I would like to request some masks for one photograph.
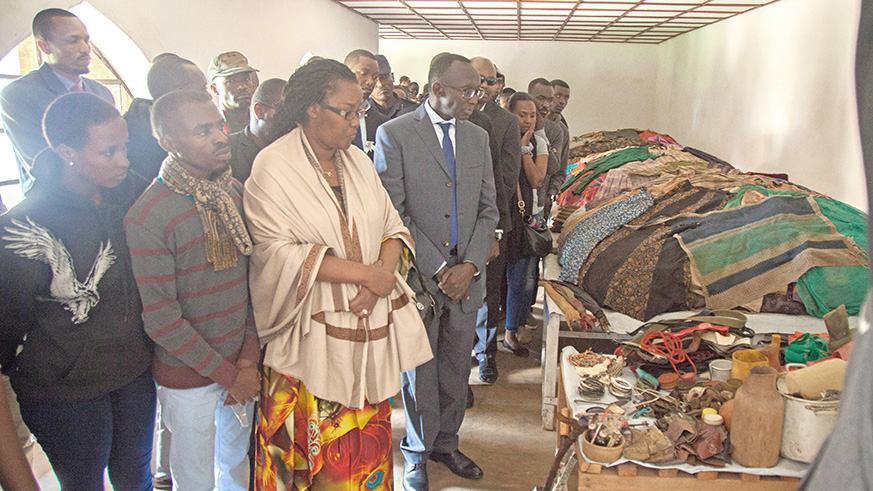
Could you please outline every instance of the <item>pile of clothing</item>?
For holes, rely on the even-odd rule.
[[[787,175],[743,172],[717,157],[689,147],[682,147],[671,137],[650,131],[627,129],[614,132],[597,132],[577,138],[571,153],[579,159],[570,167],[557,204],[572,211],[563,218],[558,239],[561,281],[577,285],[602,306],[644,321],[662,313],[703,308],[724,309],[740,308],[750,312],[775,312],[821,316],[845,303],[849,315],[857,315],[870,284],[866,214],[849,205],[790,182]]]

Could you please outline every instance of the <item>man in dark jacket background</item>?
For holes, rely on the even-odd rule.
[[[91,58],[90,37],[84,24],[72,13],[62,9],[50,8],[37,13],[32,24],[33,35],[45,61],[41,67],[12,82],[0,92],[0,118],[13,147],[19,171],[21,187],[25,193],[29,190],[34,180],[30,172],[36,155],[48,146],[42,131],[41,122],[46,109],[58,96],[70,92],[89,92],[114,104],[114,99],[109,89],[94,81],[81,76],[88,73]]]

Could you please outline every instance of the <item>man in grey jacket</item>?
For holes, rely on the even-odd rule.
[[[423,276],[433,278],[441,287],[434,295],[436,315],[427,329],[434,359],[402,375],[402,394],[407,414],[407,434],[400,444],[405,458],[404,487],[408,490],[428,490],[427,459],[443,463],[455,474],[470,479],[480,479],[484,472],[458,449],[458,431],[463,421],[471,352],[476,315],[484,296],[481,274],[489,257],[498,218],[489,144],[486,132],[467,120],[475,108],[480,93],[478,73],[469,60],[459,55],[443,53],[433,59],[429,70],[430,96],[416,111],[398,117],[381,125],[376,134],[375,165],[387,191],[416,244],[415,266]]]
[[[51,8],[40,11],[34,18],[32,25],[33,36],[45,60],[41,67],[12,82],[0,92],[0,118],[13,146],[23,191],[28,191],[34,181],[30,171],[36,154],[49,146],[43,134],[41,123],[46,109],[57,97],[69,92],[89,92],[115,104],[111,91],[97,82],[81,76],[89,72],[91,58],[90,37],[84,24],[72,13],[62,9]]]

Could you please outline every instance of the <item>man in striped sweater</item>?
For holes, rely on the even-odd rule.
[[[253,401],[260,388],[258,371],[259,347],[248,294],[247,273],[251,242],[242,219],[241,184],[231,177],[224,121],[207,93],[180,91],[161,96],[152,107],[152,126],[161,146],[169,153],[158,176],[129,211],[125,223],[135,276],[142,297],[145,330],[155,343],[153,372],[165,421],[173,436],[170,456],[174,488],[189,490],[248,490],[248,439]]]

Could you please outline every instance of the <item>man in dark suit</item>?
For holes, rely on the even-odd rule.
[[[557,123],[560,123],[564,141],[559,158],[559,164],[563,162],[564,167],[556,173],[552,175],[548,183],[547,191],[550,197],[558,194],[566,176],[566,167],[569,162],[569,151],[570,135],[567,122],[563,114],[570,97],[570,87],[566,82],[560,79],[554,79],[550,82],[554,90],[554,96],[550,105],[550,111],[548,119]]]
[[[441,288],[434,294],[436,315],[427,329],[435,359],[402,375],[402,394],[407,414],[407,434],[400,444],[405,458],[404,485],[407,490],[428,490],[426,463],[428,459],[443,463],[455,474],[470,479],[480,479],[484,472],[458,449],[458,432],[464,417],[469,361],[477,310],[482,305],[484,285],[480,278],[489,256],[499,215],[496,205],[489,143],[486,132],[468,121],[481,93],[478,73],[466,57],[442,52],[432,60],[429,72],[430,94],[428,100],[413,112],[398,117],[382,125],[376,135],[375,165],[385,169],[379,177],[416,243],[415,266],[423,276],[433,278]]]
[[[147,86],[153,99],[135,98],[123,116],[128,125],[129,138],[127,148],[127,154],[131,170],[150,181],[156,177],[167,154],[153,135],[150,117],[152,103],[164,94],[178,90],[210,91],[206,76],[196,64],[173,53],[162,53],[154,58],[147,73]]]
[[[528,93],[533,97],[539,114],[545,120],[544,133],[549,143],[549,158],[545,183],[538,191],[538,201],[543,205],[543,216],[546,220],[549,216],[553,197],[562,182],[566,171],[566,167],[569,154],[569,131],[562,123],[549,119],[552,101],[554,97],[555,91],[550,82],[543,78],[538,78],[531,81],[528,86]]]
[[[379,65],[375,54],[363,49],[358,49],[350,52],[344,59],[344,64],[354,73],[363,92],[363,105],[367,106],[365,116],[359,120],[360,125],[352,144],[360,148],[372,158],[376,132],[377,128],[383,123],[389,120],[389,117],[381,113],[376,106],[370,103],[368,99],[373,91],[379,78]]]
[[[34,37],[45,61],[41,67],[12,82],[0,92],[0,118],[13,147],[19,171],[22,189],[26,192],[32,184],[33,178],[30,173],[34,157],[49,145],[43,135],[41,123],[46,109],[56,98],[68,92],[90,92],[114,104],[114,99],[109,89],[94,81],[81,76],[89,72],[91,49],[89,43],[90,38],[86,26],[73,14],[63,9],[51,8],[37,13],[33,20],[32,27]]]
[[[394,75],[389,62],[384,55],[378,54],[376,57],[379,69],[379,76],[376,84],[370,96],[369,101],[370,105],[376,107],[382,115],[386,116],[389,120],[406,113],[414,111],[417,108],[418,104],[408,99],[405,88],[401,89],[403,95],[399,96],[395,91],[394,80]]]
[[[271,140],[271,131],[273,118],[283,99],[283,91],[286,83],[284,79],[272,78],[260,83],[253,96],[250,106],[250,121],[243,131],[230,134],[227,139],[232,155],[230,162],[233,177],[243,183],[247,180],[251,173],[252,166],[256,156]]]
[[[508,232],[512,228],[511,214],[514,208],[517,213],[515,194],[521,166],[521,152],[519,123],[517,117],[493,101],[498,95],[499,85],[496,78],[496,67],[488,58],[477,57],[470,60],[480,75],[480,86],[484,93],[476,108],[491,119],[493,131],[491,146],[497,205],[500,215],[496,236],[492,245],[492,255],[499,253],[499,237]],[[506,266],[502,257],[498,255],[488,265],[486,271],[486,301],[479,311],[477,319],[475,353],[479,366],[479,380],[487,384],[492,384],[497,380],[498,372],[495,356],[497,352],[496,332],[501,315]]]

